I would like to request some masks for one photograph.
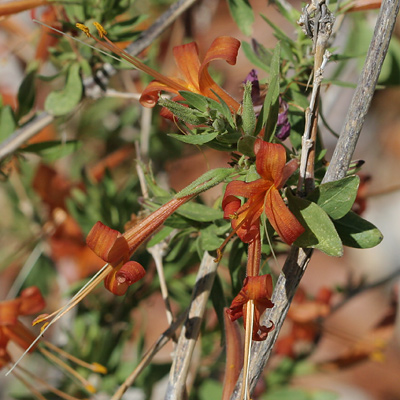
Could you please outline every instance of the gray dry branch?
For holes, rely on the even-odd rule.
[[[365,117],[370,105],[382,65],[387,52],[399,9],[400,0],[383,0],[376,24],[374,33],[360,78],[346,118],[344,126],[323,182],[330,182],[340,179],[346,175]],[[267,340],[253,344],[252,349],[250,371],[250,386],[253,391],[262,372],[266,365],[285,318],[291,302],[311,257],[312,249],[299,249],[293,246],[274,290],[272,299],[275,303],[275,307],[267,311],[263,318],[264,323],[271,320],[275,323],[275,330],[267,336]],[[230,400],[240,400],[242,378],[240,378]]]
[[[181,400],[187,398],[187,391],[186,386],[192,360],[193,352],[199,336],[201,324],[203,319],[206,306],[214,281],[218,264],[210,254],[205,252],[197,275],[195,287],[194,287],[188,314],[183,326],[175,351],[175,357],[170,372],[169,380],[165,398],[167,400]]]

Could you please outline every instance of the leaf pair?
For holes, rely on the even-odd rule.
[[[305,199],[296,197],[288,190],[287,195],[290,209],[307,230],[293,243],[299,247],[309,247],[318,249],[329,255],[338,257],[343,254],[343,245],[358,248],[371,248],[380,243],[383,237],[380,231],[372,224],[350,210],[355,200],[360,179],[356,176],[350,176],[334,182],[323,184],[317,188]]]

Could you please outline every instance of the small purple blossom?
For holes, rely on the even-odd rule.
[[[286,101],[284,101],[280,96],[279,101],[280,106],[279,111],[277,123],[277,130],[275,136],[282,141],[289,137],[291,127],[290,123],[288,119],[288,109],[289,107]]]
[[[252,89],[251,96],[253,104],[256,105],[259,103],[260,99],[260,85],[259,83],[257,71],[253,68],[249,73],[245,79],[243,83],[251,82],[252,86]]]

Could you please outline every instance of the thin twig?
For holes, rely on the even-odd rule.
[[[127,47],[126,51],[133,56],[136,56],[146,48],[185,11],[194,4],[198,0],[178,0],[155,21],[154,24],[142,33],[137,40]],[[45,127],[54,121],[55,117],[44,111],[34,117],[29,123],[17,130],[10,136],[0,144],[0,162],[14,152],[23,144],[38,133]],[[109,76],[115,74],[117,70],[111,65],[107,63],[103,65],[102,69],[97,71],[94,77],[88,77],[83,80],[86,96],[95,99],[102,97],[107,86]]]
[[[314,189],[314,171],[316,144],[317,139],[320,90],[324,69],[330,56],[329,52],[326,51],[332,31],[333,26],[335,19],[325,3],[325,0],[312,0],[311,3],[303,8],[303,12],[298,23],[309,37],[313,39],[314,65],[313,88],[309,106],[305,112],[306,120],[305,129],[302,140],[302,152],[300,170],[300,177],[297,190],[300,195],[308,193]]]
[[[165,331],[162,333],[158,339],[146,353],[142,358],[139,364],[120,387],[116,393],[112,396],[111,400],[117,400],[121,399],[123,395],[126,391],[134,382],[137,377],[143,370],[151,361],[158,351],[162,349],[165,344],[175,335],[175,332],[185,319],[187,315],[187,311],[177,317],[176,321]]]
[[[347,116],[346,122],[337,145],[330,165],[323,181],[330,182],[341,178],[345,176],[355,149],[356,142],[359,136],[366,112],[369,107],[373,92],[383,63],[399,9],[399,0],[383,0],[378,17],[374,34],[363,70]],[[250,369],[251,391],[254,389],[271,353],[273,347],[284,321],[291,302],[311,257],[313,249],[299,249],[293,246],[286,261],[282,272],[279,277],[271,300],[275,303],[275,307],[267,311],[261,322],[273,321],[275,325],[275,330],[269,334],[265,341],[253,343],[252,356]],[[240,379],[230,400],[239,400],[242,380]]]
[[[214,257],[205,252],[197,275],[196,282],[194,287],[188,315],[180,334],[179,340],[176,348],[174,361],[170,371],[169,380],[165,398],[167,400],[183,400],[186,396],[186,383],[193,352],[198,339],[201,325],[206,306],[213,284],[218,264],[214,261]]]
[[[17,130],[0,144],[0,161],[4,160],[6,157],[14,152],[23,144],[28,140],[34,136],[45,127],[51,123],[54,119],[54,117],[46,112],[42,112],[30,122],[23,127]]]

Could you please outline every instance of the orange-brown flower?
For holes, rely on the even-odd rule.
[[[26,350],[35,339],[35,335],[24,325],[18,319],[20,316],[31,315],[41,311],[45,306],[45,302],[38,288],[33,286],[22,291],[20,297],[12,300],[4,301],[0,302],[0,347],[4,355],[9,341],[14,342],[23,349]],[[36,348],[34,347],[29,351],[31,352]]]
[[[259,341],[265,340],[269,332],[274,329],[274,325],[272,322],[270,327],[265,326],[260,324],[260,320],[261,316],[267,308],[271,308],[275,305],[271,301],[272,292],[273,288],[271,275],[267,274],[266,275],[256,276],[249,276],[245,278],[242,289],[232,302],[230,308],[226,311],[232,321],[234,321],[243,316],[245,330],[246,328],[246,324],[247,302],[251,300],[254,302],[254,310],[253,331],[252,340]]]
[[[128,260],[137,249],[141,245],[164,223],[166,219],[182,205],[194,197],[191,195],[177,199],[173,199],[155,211],[146,218],[122,234],[119,232],[108,227],[100,222],[97,222],[87,236],[87,245],[102,259],[109,264],[109,269],[104,271],[107,273],[104,281],[106,288],[116,295],[121,295],[125,294],[129,286],[141,279],[145,274],[145,270],[139,263]]]
[[[222,204],[224,211],[224,218],[232,220],[232,226],[243,242],[248,243],[254,239],[259,233],[260,217],[264,211],[272,226],[285,243],[291,244],[304,232],[304,228],[289,210],[283,200],[279,191],[283,187],[287,180],[297,168],[297,160],[292,160],[286,164],[286,151],[282,145],[265,142],[261,139],[257,139],[254,146],[254,150],[256,157],[256,169],[261,178],[249,183],[241,181],[232,181],[227,186]],[[249,199],[243,205],[237,195]]]
[[[161,90],[178,94],[178,90],[184,90],[193,92],[218,101],[218,97],[214,93],[221,97],[233,111],[237,112],[239,108],[240,104],[222,89],[211,77],[208,71],[208,67],[211,61],[219,60],[223,60],[231,65],[235,65],[240,43],[238,40],[232,37],[222,36],[215,39],[208,50],[202,62],[200,63],[198,45],[194,42],[174,47],[173,52],[176,64],[181,74],[183,79],[171,77],[169,79],[181,87],[177,90],[176,86],[171,86],[169,82],[166,82],[158,78],[146,87],[141,96],[140,101],[143,106],[152,107],[156,104]]]
[[[165,76],[146,65],[139,60],[118,47],[111,41],[107,37],[107,32],[99,23],[95,22],[94,24],[98,31],[100,36],[105,41],[101,41],[90,34],[89,30],[84,24],[76,24],[87,36],[92,38],[105,48],[117,54],[140,70],[156,79],[148,85],[143,92],[140,99],[141,104],[146,107],[155,107],[161,91],[165,91],[177,94],[181,91],[190,91],[220,101],[214,92],[223,99],[233,112],[239,111],[240,104],[222,89],[211,77],[208,71],[208,66],[211,61],[218,60],[223,60],[232,65],[236,63],[237,56],[240,45],[240,41],[232,37],[224,36],[216,38],[208,50],[203,61],[200,63],[197,44],[193,42],[183,45],[174,47],[173,52],[178,67],[182,75],[182,78],[170,77]]]
[[[72,356],[46,340],[37,340],[36,336],[19,319],[20,316],[32,315],[42,310],[45,306],[45,302],[39,289],[35,286],[31,286],[22,291],[20,296],[14,299],[0,302],[0,369],[10,364],[12,359],[7,349],[8,344],[12,342],[22,348],[27,354],[37,350],[46,358],[59,366],[73,376],[90,392],[94,393],[95,389],[90,383],[55,354],[58,354],[77,364],[87,368],[95,372],[106,373],[106,369],[97,363],[89,364]],[[62,399],[71,400],[76,398],[62,392],[49,384],[29,371],[19,366],[18,371],[14,369],[16,365],[11,370],[16,377],[30,389],[37,398],[44,399],[40,392],[31,385],[25,378],[35,381],[46,389],[52,392]]]

